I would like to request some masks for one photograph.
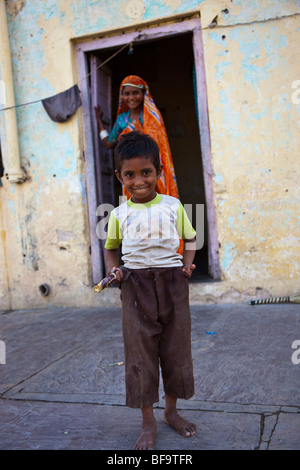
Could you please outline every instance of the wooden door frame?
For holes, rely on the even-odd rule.
[[[96,234],[97,219],[96,212],[97,207],[96,194],[96,182],[94,160],[94,149],[92,129],[92,119],[95,113],[91,110],[88,81],[84,79],[88,74],[87,53],[92,51],[116,47],[121,47],[131,42],[136,43],[187,33],[193,33],[193,44],[197,86],[198,118],[206,202],[208,230],[208,258],[209,272],[213,279],[220,279],[221,275],[219,263],[219,245],[217,235],[217,229],[213,190],[213,174],[211,158],[211,147],[207,101],[205,69],[200,18],[194,18],[189,20],[148,27],[144,24],[138,30],[126,32],[119,35],[106,36],[102,38],[82,42],[75,45],[82,103],[84,132],[84,145],[86,168],[86,174],[91,247],[92,271],[93,282],[99,282],[101,253],[100,244]]]

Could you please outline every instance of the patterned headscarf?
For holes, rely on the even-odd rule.
[[[163,170],[161,178],[157,181],[157,185],[156,189],[158,193],[165,194],[178,198],[178,191],[174,168],[170,148],[164,123],[160,112],[156,106],[150,93],[148,85],[144,80],[137,76],[133,75],[129,75],[123,79],[120,85],[118,115],[129,110],[123,99],[123,87],[127,85],[138,87],[144,91],[143,120],[143,126],[139,119],[129,123],[121,135],[125,134],[134,130],[139,130],[146,134],[150,135],[154,139],[158,145],[160,153],[161,162],[163,166]]]

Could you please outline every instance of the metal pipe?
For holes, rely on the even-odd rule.
[[[19,183],[25,181],[25,176],[24,171],[21,169],[20,160],[18,134],[15,104],[12,69],[6,11],[5,0],[0,0],[0,78],[2,86],[4,107],[12,107],[14,108],[1,112],[4,113],[4,136],[1,135],[1,142],[4,165],[7,179],[12,183]]]

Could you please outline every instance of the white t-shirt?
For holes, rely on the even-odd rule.
[[[135,269],[154,267],[165,267],[182,266],[182,256],[178,251],[180,243],[180,239],[185,240],[190,240],[194,238],[196,234],[180,201],[173,197],[161,194],[157,194],[153,200],[144,204],[134,203],[130,200],[125,202],[113,210],[110,215],[108,226],[108,231],[105,246],[106,249],[117,249],[122,243],[122,258],[125,267]]]

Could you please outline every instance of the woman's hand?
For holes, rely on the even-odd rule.
[[[104,130],[104,126],[102,121],[103,111],[100,105],[99,104],[96,106],[94,106],[95,111],[98,124],[99,130],[100,131]]]
[[[100,105],[98,104],[99,105],[95,106],[94,107],[96,114],[97,120],[100,119],[102,119],[103,113],[103,111]]]
[[[99,132],[106,130],[102,121],[103,111],[100,105],[99,104],[96,106],[94,106],[95,111],[99,129]],[[115,144],[109,141],[108,138],[109,137],[103,137],[105,138],[101,139],[103,143],[108,150],[112,149],[115,145]]]

